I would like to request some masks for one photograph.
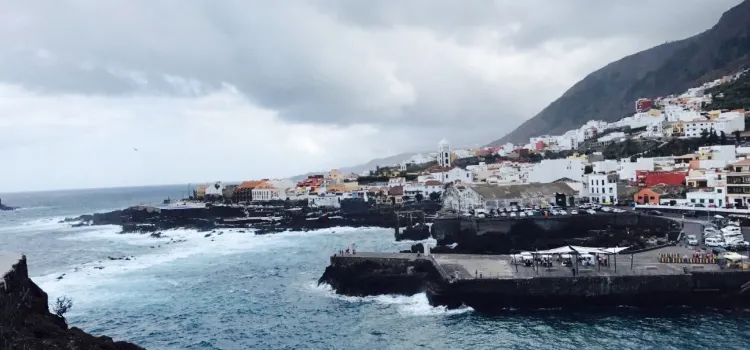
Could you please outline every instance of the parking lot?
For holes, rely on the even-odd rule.
[[[688,247],[686,237],[689,235],[695,235],[698,241],[698,247],[705,249],[709,249],[712,247],[707,247],[704,243],[704,236],[703,231],[707,224],[707,220],[692,219],[681,219],[674,218],[678,221],[683,222],[683,231],[684,233],[682,241],[678,243],[678,246]],[[746,227],[742,227],[741,229],[745,241],[750,241],[750,228]]]

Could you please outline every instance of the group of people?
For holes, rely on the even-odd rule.
[[[341,250],[338,251],[339,255],[352,254],[352,255],[356,254],[356,245],[353,243],[351,243],[350,246],[345,249]]]

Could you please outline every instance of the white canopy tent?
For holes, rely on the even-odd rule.
[[[578,255],[587,254],[602,254],[607,255],[612,254],[616,254],[628,248],[629,247],[602,248],[593,247],[571,246],[564,246],[548,250],[535,252],[534,254],[574,254]]]

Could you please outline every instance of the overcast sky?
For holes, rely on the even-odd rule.
[[[478,145],[499,138],[535,114],[587,74],[620,57],[669,41],[684,38],[710,28],[737,0],[632,0],[622,1],[562,0],[558,1],[338,0],[293,1],[213,0],[0,0],[0,192],[238,180],[289,176],[305,172],[353,165],[403,152],[434,149],[442,137],[457,145]]]

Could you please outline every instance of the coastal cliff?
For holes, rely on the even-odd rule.
[[[0,270],[4,277],[0,282],[0,349],[89,349],[112,350],[143,350],[140,346],[131,343],[120,341],[115,341],[105,336],[93,336],[75,327],[69,327],[64,318],[50,313],[48,306],[48,295],[29,278],[26,257],[20,254],[0,253]]]

